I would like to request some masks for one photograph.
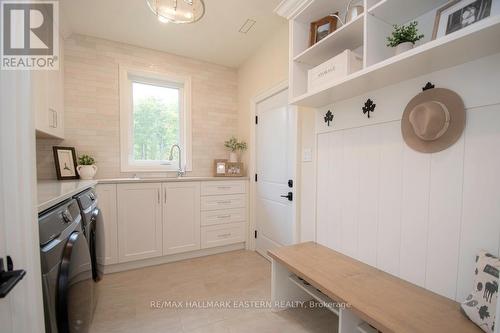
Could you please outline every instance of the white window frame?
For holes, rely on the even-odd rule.
[[[180,76],[168,73],[156,72],[120,65],[119,71],[120,93],[120,148],[121,172],[174,172],[178,171],[178,165],[177,161],[167,161],[167,155],[165,161],[157,162],[138,162],[133,160],[133,121],[132,117],[133,107],[132,82],[138,82],[162,86],[178,88],[181,92],[180,109],[180,140],[179,144],[182,150],[181,159],[181,164],[186,171],[192,171],[192,139],[191,96],[191,77],[187,76]]]

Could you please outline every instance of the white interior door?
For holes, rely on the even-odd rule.
[[[255,215],[257,235],[256,244],[257,251],[267,257],[267,250],[281,246],[293,244],[295,235],[294,210],[295,191],[294,190],[295,182],[293,178],[294,170],[295,147],[296,143],[295,138],[295,112],[288,104],[288,90],[286,89],[258,103],[256,110],[258,118],[256,129],[256,168],[257,178],[255,196]],[[289,198],[283,197],[290,193],[293,195]]]
[[[36,215],[35,135],[31,99],[31,71],[6,71],[0,70],[0,226],[0,256],[5,260],[8,254],[13,260],[14,270],[22,269],[26,271],[26,275],[5,297],[0,299],[0,332],[27,333],[38,333],[45,332],[43,309],[39,240],[38,235],[38,221]]]

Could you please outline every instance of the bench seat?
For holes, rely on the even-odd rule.
[[[273,261],[283,266],[289,271],[302,278],[336,302],[351,304],[349,310],[361,319],[384,333],[394,332],[423,333],[460,333],[483,332],[480,328],[470,321],[461,311],[459,303],[439,295],[323,246],[312,242],[279,248],[268,252]]]

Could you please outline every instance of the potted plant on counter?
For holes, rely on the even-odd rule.
[[[420,40],[425,36],[419,33],[417,26],[418,25],[417,21],[413,21],[406,25],[393,25],[394,29],[391,36],[387,38],[388,43],[387,46],[396,48],[395,53],[397,55],[413,48],[415,43]]]
[[[239,158],[239,153],[244,151],[248,148],[246,142],[242,141],[238,141],[237,137],[232,136],[228,141],[225,141],[225,147],[230,151],[229,158],[229,162],[233,162],[234,163],[238,162]]]
[[[90,180],[94,178],[96,173],[98,169],[96,165],[95,164],[95,159],[89,155],[83,154],[78,159],[79,164],[77,167],[78,174],[79,174],[81,179],[88,180]]]

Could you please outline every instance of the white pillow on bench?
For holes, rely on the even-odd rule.
[[[495,326],[496,308],[497,304],[500,264],[500,260],[494,256],[482,250],[476,257],[476,264],[474,280],[474,288],[472,292],[462,304],[462,308],[468,317],[483,330],[490,333],[494,332]]]

